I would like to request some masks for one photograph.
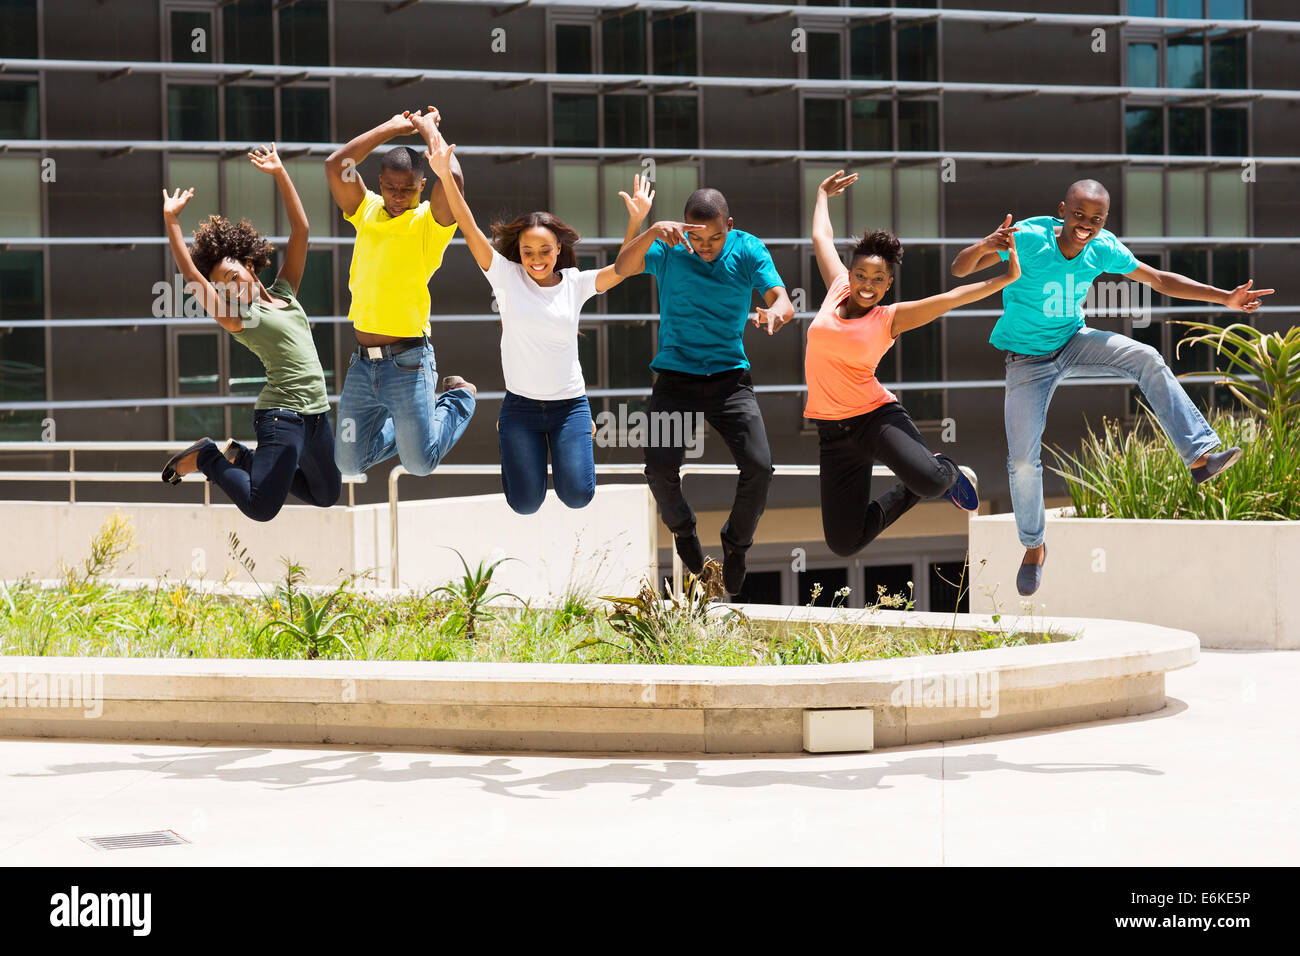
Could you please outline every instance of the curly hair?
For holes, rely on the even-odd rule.
[[[520,264],[519,237],[522,232],[532,227],[542,227],[548,229],[557,237],[560,247],[555,268],[559,270],[573,267],[577,265],[575,246],[581,238],[577,231],[549,212],[541,211],[522,215],[509,222],[492,222],[493,245],[497,252],[510,261]]]
[[[255,274],[259,273],[270,263],[273,250],[272,244],[254,229],[246,218],[234,223],[220,215],[211,215],[195,230],[191,254],[195,266],[204,277],[210,277],[213,269],[224,259],[229,258],[242,263],[251,263],[251,271]]]
[[[886,263],[892,273],[901,263],[903,252],[901,243],[897,237],[887,231],[878,230],[864,233],[853,248],[851,262],[861,256],[876,256]]]

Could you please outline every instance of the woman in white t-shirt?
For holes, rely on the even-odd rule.
[[[598,270],[578,270],[574,249],[579,233],[549,212],[532,212],[507,223],[493,223],[491,243],[477,225],[449,169],[453,148],[439,135],[434,148],[425,154],[442,184],[470,251],[494,290],[502,325],[501,353],[506,392],[498,420],[503,490],[512,509],[519,514],[536,513],[546,494],[548,450],[557,497],[570,508],[585,507],[595,493],[594,428],[578,354],[578,328],[581,309],[588,299],[622,282],[612,264]],[[655,196],[648,183],[636,176],[632,195],[619,191],[630,213],[625,243],[635,238]]]

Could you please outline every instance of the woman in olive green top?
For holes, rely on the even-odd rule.
[[[248,154],[254,165],[275,177],[292,226],[282,269],[269,290],[256,276],[270,261],[273,246],[244,219],[237,223],[212,215],[195,232],[192,255],[176,216],[194,194],[193,188],[164,195],[164,218],[170,246],[178,268],[209,314],[237,340],[255,354],[266,368],[267,383],[255,404],[254,425],[258,443],[255,452],[232,440],[222,453],[210,438],[203,438],[168,461],[162,472],[163,480],[176,484],[183,475],[198,470],[221,488],[248,518],[268,522],[278,513],[289,493],[314,506],[330,507],[339,499],[342,478],[334,460],[334,442],[324,377],[305,313],[295,295],[303,273],[308,241],[308,223],[300,199],[272,143]]]

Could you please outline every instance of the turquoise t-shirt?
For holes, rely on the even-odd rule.
[[[728,234],[722,251],[714,261],[705,261],[681,244],[672,247],[657,239],[646,252],[644,271],[657,278],[660,304],[659,349],[650,366],[655,371],[670,370],[703,376],[750,365],[743,348],[743,333],[750,313],[753,290],[765,295],[768,290],[784,285],[764,244],[753,235],[733,228]]]
[[[990,336],[990,343],[1001,350],[1030,355],[1048,354],[1063,346],[1085,323],[1083,305],[1089,288],[1096,277],[1103,273],[1126,275],[1136,269],[1139,263],[1130,250],[1110,231],[1103,229],[1072,259],[1066,259],[1058,248],[1055,229],[1064,222],[1052,215],[1020,220],[1014,235],[1022,276],[1002,290],[1003,311]],[[1004,262],[1010,257],[1004,250],[998,255]]]

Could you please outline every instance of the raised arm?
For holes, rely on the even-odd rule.
[[[455,144],[448,144],[435,125],[432,130],[430,147],[425,154],[432,170],[446,186],[445,195],[449,205],[449,214],[460,227],[470,251],[481,270],[485,272],[491,267],[493,255],[492,247],[486,236],[477,225],[462,193],[459,182],[451,168],[454,158]]]
[[[828,198],[840,194],[859,178],[857,173],[845,176],[842,168],[821,182],[816,193],[812,229],[812,238],[816,261],[825,286],[829,289],[840,276],[846,274],[847,270],[835,247],[833,227],[829,215]]]
[[[636,239],[641,225],[651,208],[655,194],[648,177],[643,179],[639,174],[634,174],[633,192],[630,196],[625,190],[618,192],[628,209],[629,219],[621,249],[626,247]],[[603,292],[623,281],[624,277],[617,272],[616,262],[600,269],[596,278],[596,292]]]
[[[624,278],[640,274],[644,269],[646,252],[656,239],[662,239],[671,247],[683,242],[689,252],[694,252],[687,237],[688,229],[705,229],[706,225],[671,221],[658,221],[630,241],[625,241],[619,252],[614,265],[617,274]]]
[[[1175,298],[1198,300],[1225,306],[1236,311],[1253,312],[1259,308],[1262,296],[1275,293],[1273,289],[1254,290],[1252,279],[1230,291],[1203,284],[1177,273],[1158,270],[1140,262],[1137,268],[1125,276],[1148,285],[1155,291]]]
[[[269,147],[264,145],[256,148],[248,154],[254,166],[274,177],[284,203],[290,227],[290,232],[283,263],[277,278],[287,280],[296,296],[303,275],[308,247],[309,225],[305,210],[289,175],[282,164],[274,142]]]
[[[465,183],[463,171],[455,154],[449,156],[448,168],[442,172],[434,170],[438,180],[431,189],[430,204],[435,219],[440,225],[447,226],[460,221],[449,197],[447,183],[454,182],[464,198]],[[425,140],[428,150],[432,151],[437,143],[445,141],[439,132],[440,112],[430,104],[427,113],[403,113],[413,124],[416,130]]]
[[[951,268],[952,276],[963,277],[991,266],[1001,259],[997,252],[1008,250],[1014,243],[1013,234],[1019,230],[1012,225],[1013,217],[1009,212],[1003,223],[992,234],[965,248],[955,258]]]
[[[196,193],[192,187],[184,191],[178,188],[170,195],[163,189],[164,205],[163,210],[165,229],[171,251],[177,267],[186,282],[186,288],[198,298],[206,311],[225,329],[232,332],[242,331],[243,321],[238,312],[232,313],[227,307],[228,303],[199,271],[191,258],[178,217],[179,213]]]
[[[396,114],[387,121],[355,137],[325,160],[326,176],[331,192],[336,203],[346,216],[351,216],[358,208],[365,196],[365,188],[358,166],[374,149],[397,136],[415,133],[416,128],[406,114]]]
[[[1008,249],[1009,257],[1006,270],[1000,276],[960,286],[946,292],[917,301],[901,302],[896,306],[890,333],[895,337],[905,331],[925,325],[952,309],[978,301],[1004,288],[1020,277],[1020,269],[1017,251],[1013,242]]]

